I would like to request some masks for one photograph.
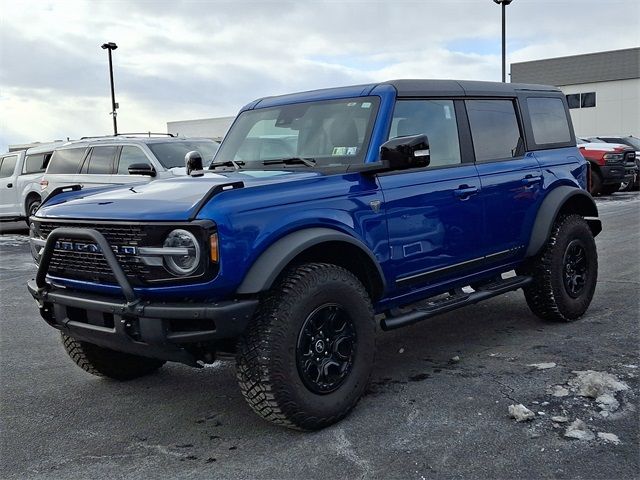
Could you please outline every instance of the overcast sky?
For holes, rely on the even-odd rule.
[[[166,131],[166,121],[234,115],[241,106],[258,97],[318,88],[405,78],[500,79],[500,9],[492,0],[346,1],[247,2],[195,1],[32,1],[0,0],[0,152],[6,151],[7,144],[105,134],[112,132],[107,54],[99,45],[110,40],[120,47],[114,52],[116,99],[120,105],[118,121],[119,131]],[[640,2],[636,0],[514,0],[508,8],[508,62],[514,62],[640,46]]]

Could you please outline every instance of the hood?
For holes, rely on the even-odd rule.
[[[188,220],[200,202],[211,188],[226,183],[242,181],[246,189],[262,185],[295,181],[320,176],[320,173],[311,171],[271,171],[260,171],[232,172],[221,174],[207,172],[203,177],[192,177],[184,176],[138,184],[99,190],[93,193],[91,189],[59,195],[44,203],[38,212],[37,217],[109,220],[164,221],[174,220],[179,221]]]

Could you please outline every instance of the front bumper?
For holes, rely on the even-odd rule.
[[[236,337],[244,331],[258,304],[257,299],[236,299],[227,301],[198,303],[186,302],[153,302],[139,299],[101,232],[92,229],[58,228],[50,233],[45,244],[36,278],[28,283],[28,290],[38,303],[41,315],[48,324],[74,338],[108,348],[133,354],[179,362],[196,366],[197,360],[189,346],[195,344]],[[104,256],[122,290],[124,298],[103,296],[57,287],[49,282],[46,277],[56,241],[62,237],[70,237],[92,241],[99,245]]]
[[[624,182],[632,180],[634,178],[636,171],[636,167],[632,165],[628,166],[623,164],[619,165],[613,165],[609,166],[607,165],[600,167],[602,174],[603,184],[611,184]]]

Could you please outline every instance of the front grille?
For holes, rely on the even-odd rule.
[[[116,282],[111,269],[101,252],[82,252],[66,250],[55,248],[49,268],[49,273],[53,276],[104,283],[115,284]],[[36,230],[42,238],[46,238],[53,229],[61,227],[76,228],[80,227],[96,229],[103,234],[110,245],[115,248],[128,246],[135,247],[143,246],[148,244],[149,233],[140,225],[89,224],[85,225],[63,222],[37,222]],[[160,276],[166,276],[166,272],[155,272],[136,256],[114,252],[124,272],[133,284],[140,284],[156,279]],[[58,242],[74,241],[74,238],[61,238]]]
[[[45,240],[53,230],[59,228],[95,229],[103,235],[112,248],[121,267],[132,286],[142,286],[151,284],[183,282],[197,278],[210,278],[217,273],[217,265],[211,266],[203,260],[199,268],[190,277],[179,277],[172,274],[162,265],[147,265],[138,255],[136,249],[140,247],[162,247],[164,240],[171,231],[177,228],[188,229],[203,245],[202,259],[208,258],[208,238],[214,227],[213,223],[208,221],[181,222],[115,223],[102,222],[42,220],[35,217],[32,221],[33,234]],[[116,285],[117,282],[106,260],[101,252],[88,248],[79,249],[80,245],[93,245],[93,242],[72,238],[60,238],[56,244],[48,270],[49,275],[61,278]]]

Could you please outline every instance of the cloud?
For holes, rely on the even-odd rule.
[[[233,115],[241,106],[258,97],[317,88],[411,77],[498,80],[500,76],[500,9],[489,0],[343,1],[250,2],[194,1],[24,1],[19,3],[0,0],[3,13],[0,34],[0,149],[2,144],[109,133],[111,128],[107,55],[99,46],[106,41],[115,41],[119,47],[114,53],[116,96],[120,106],[118,118],[120,131],[165,131],[167,121]],[[637,46],[639,35],[634,28],[594,28],[586,18],[637,18],[640,8],[635,0],[585,1],[517,0],[508,8],[509,61],[519,61]]]

